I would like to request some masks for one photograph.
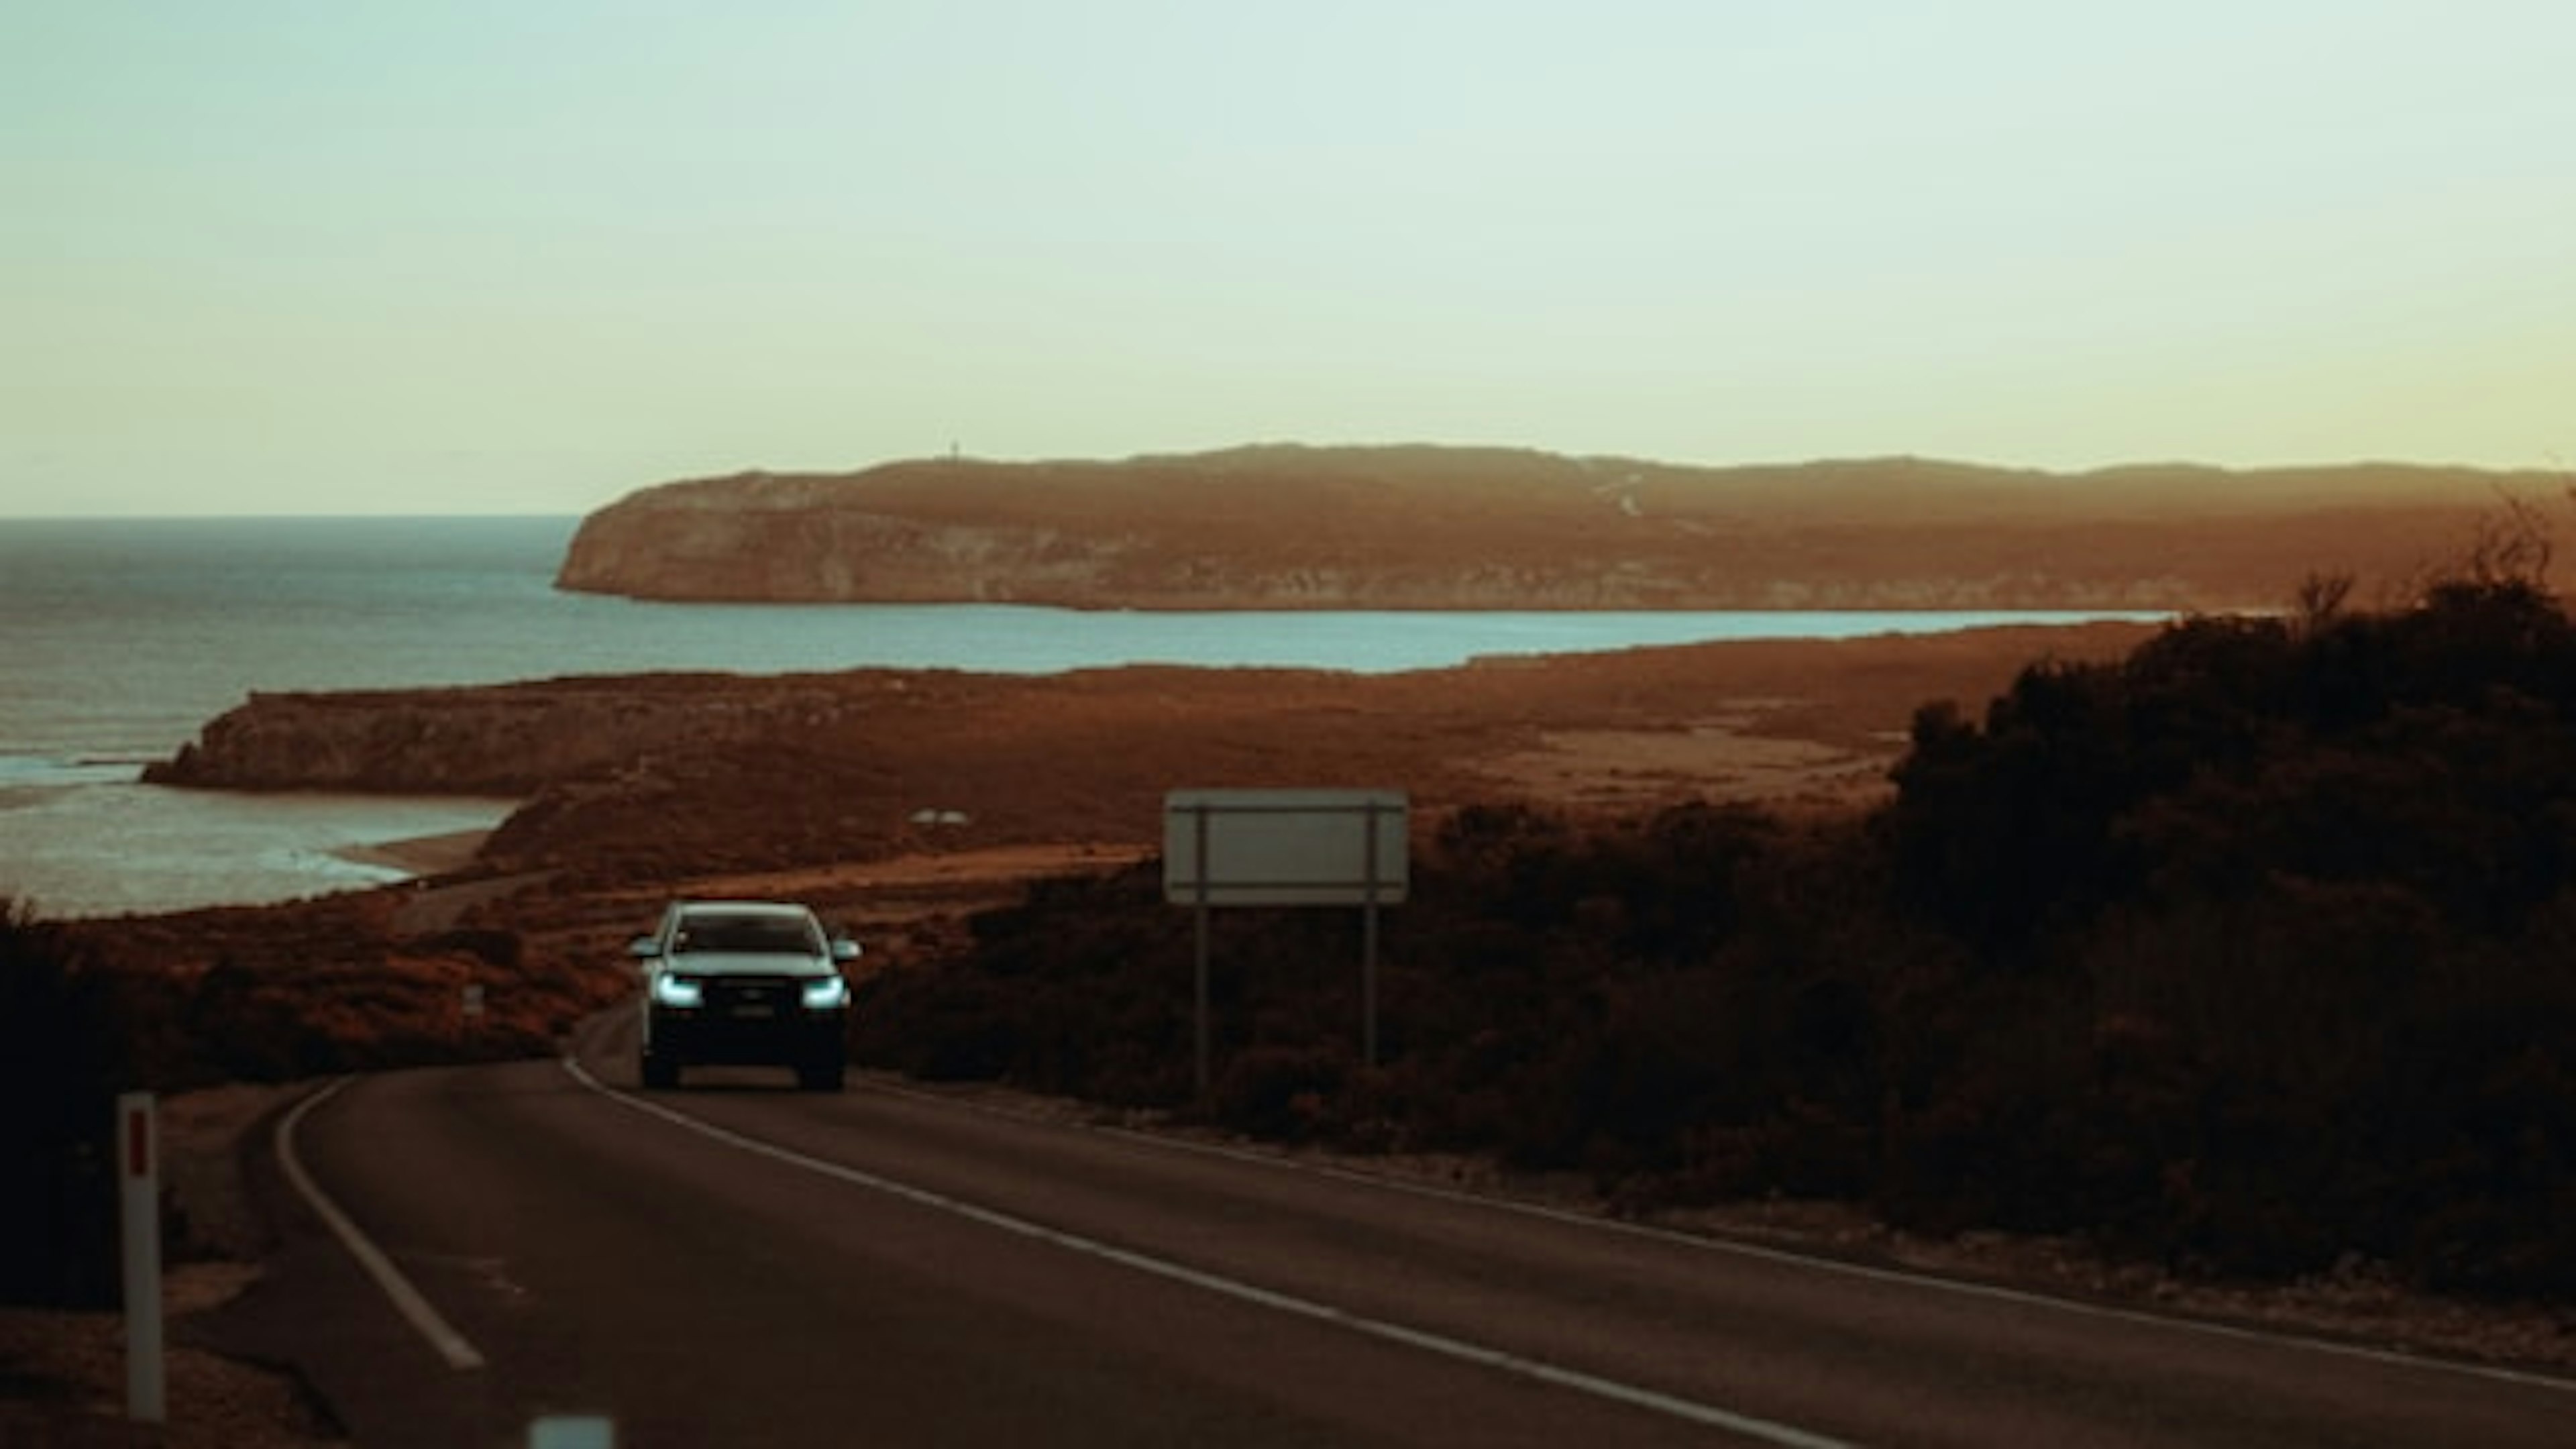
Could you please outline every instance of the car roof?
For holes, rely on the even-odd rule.
[[[755,899],[691,899],[678,900],[675,905],[684,912],[719,911],[736,914],[806,914],[810,908],[798,903]]]

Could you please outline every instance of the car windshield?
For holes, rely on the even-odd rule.
[[[818,955],[821,946],[810,923],[793,917],[766,915],[694,915],[685,919],[673,939],[674,952],[781,953],[803,955]]]

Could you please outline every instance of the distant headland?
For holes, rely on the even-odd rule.
[[[1718,468],[1483,448],[1262,446],[1111,461],[997,462],[959,458],[896,462],[843,474],[751,472],[644,488],[585,518],[560,567],[558,588],[660,600],[791,602],[999,602],[1095,609],[1642,610],[1984,609],[2223,610],[2280,607],[2303,578],[2323,574],[2400,584],[2457,559],[2510,498],[2564,489],[2553,475],[2373,463],[2238,471],[2175,463],[2056,474],[1905,457]]]

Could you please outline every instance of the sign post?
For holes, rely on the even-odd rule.
[[[1381,869],[1379,833],[1375,827],[1375,804],[1362,807],[1368,812],[1364,828],[1365,856],[1363,876],[1363,1064],[1372,1070],[1378,1062],[1377,978],[1379,885]]]
[[[1382,790],[1177,790],[1167,794],[1164,860],[1166,901],[1193,907],[1196,917],[1196,1084],[1203,1098],[1210,1088],[1209,911],[1216,906],[1358,905],[1364,910],[1363,1057],[1373,1067],[1378,1057],[1377,986],[1378,908],[1403,901],[1408,885],[1408,802],[1403,792]]]
[[[118,1100],[123,1296],[126,1323],[128,1418],[143,1423],[166,1423],[162,1271],[158,1207],[159,1179],[156,1105],[151,1092],[123,1093]]]
[[[1205,871],[1197,872],[1191,882],[1195,932],[1194,971],[1195,1008],[1194,1025],[1196,1091],[1201,1098],[1206,1098],[1211,1081],[1210,928],[1211,884]],[[1199,807],[1191,815],[1194,860],[1206,860],[1210,835],[1208,810]]]

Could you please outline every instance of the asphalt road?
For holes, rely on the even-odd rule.
[[[1091,1127],[1041,1121],[860,1080],[844,1095],[799,1094],[782,1071],[698,1072],[685,1092],[638,1094],[623,1022],[606,1021],[566,1061],[413,1071],[353,1080],[290,1116],[268,1173],[284,1241],[262,1284],[211,1323],[220,1344],[300,1366],[363,1446],[525,1445],[540,1420],[567,1445],[606,1419],[619,1449],[717,1445],[1439,1445],[1820,1444],[2561,1445],[2576,1441],[2576,1383],[2430,1363],[1800,1259]]]

